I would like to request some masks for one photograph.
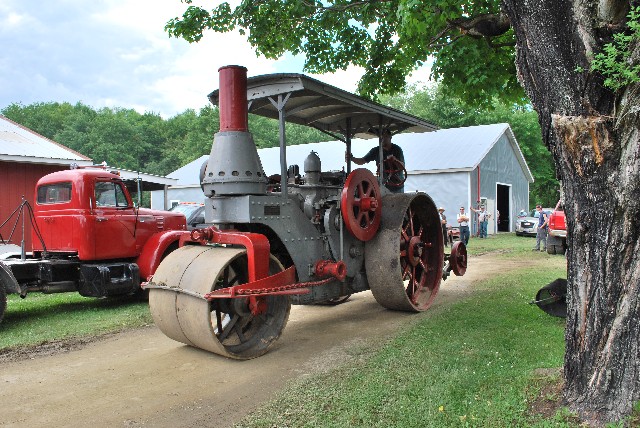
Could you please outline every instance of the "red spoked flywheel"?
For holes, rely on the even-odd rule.
[[[352,171],[349,175],[346,181],[342,192],[341,203],[341,211],[347,230],[358,239],[362,241],[368,241],[374,237],[380,225],[382,204],[380,190],[379,186],[374,175],[368,169],[360,168]]]

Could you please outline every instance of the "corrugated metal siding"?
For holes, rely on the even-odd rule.
[[[468,192],[469,172],[463,172],[447,173],[446,172],[434,174],[410,174],[405,183],[405,192],[408,193],[416,191],[422,191],[428,194],[433,200],[436,206],[445,208],[445,214],[447,218],[447,223],[452,226],[458,226],[457,219],[457,215],[461,206],[464,206],[468,210],[469,203],[468,198]]]
[[[0,223],[1,225],[20,204],[23,196],[33,205],[34,192],[37,181],[43,176],[56,171],[67,169],[65,166],[6,162],[0,161]],[[25,223],[25,242],[27,250],[31,251],[31,227],[28,217]],[[0,228],[0,232],[3,238],[7,239],[13,227],[15,216],[13,220],[8,222],[4,227]],[[12,244],[20,245],[22,237],[21,228],[22,223],[21,221],[13,235]]]
[[[24,162],[29,162],[28,158],[47,159],[56,160],[57,163],[66,164],[73,162],[78,162],[86,165],[90,159],[35,132],[18,124],[3,116],[0,116],[0,155],[4,155],[14,157],[25,157]]]

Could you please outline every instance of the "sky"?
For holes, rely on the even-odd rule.
[[[170,38],[163,29],[167,21],[182,14],[186,6],[178,0],[1,0],[0,7],[0,110],[13,103],[27,105],[40,102],[81,102],[96,109],[107,107],[131,108],[141,113],[152,112],[168,118],[189,109],[198,110],[208,104],[206,95],[218,87],[218,67],[232,64],[246,66],[249,76],[273,73],[302,73],[303,59],[288,55],[276,61],[258,57],[244,37],[236,33],[221,34],[208,32],[200,42],[191,44],[181,39]],[[317,79],[354,93],[363,70],[353,67],[332,75],[309,75]],[[428,81],[428,70],[419,70],[411,81]],[[210,1],[203,3],[211,8],[216,2]]]

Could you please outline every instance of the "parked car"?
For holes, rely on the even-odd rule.
[[[204,203],[186,202],[180,202],[169,209],[168,211],[179,212],[185,215],[186,219],[187,225],[188,230],[192,230],[198,225],[204,223]]]
[[[549,234],[547,240],[547,250],[548,254],[565,254],[567,246],[566,239],[566,224],[564,211],[562,201],[559,201],[550,216],[549,223]]]
[[[526,217],[518,217],[516,221],[516,236],[536,236],[537,232],[538,225],[539,219],[539,212],[535,209],[529,212]],[[554,210],[550,208],[543,208],[543,211],[549,215]]]
[[[453,244],[453,242],[460,239],[460,231],[458,226],[447,225],[447,234],[449,243]]]

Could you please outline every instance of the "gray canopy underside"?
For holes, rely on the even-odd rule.
[[[352,138],[373,138],[378,136],[380,129],[388,129],[393,134],[404,132],[428,132],[438,129],[435,125],[417,117],[368,100],[301,74],[271,74],[247,78],[247,91],[248,109],[250,113],[279,120],[278,105],[284,111],[285,121],[315,128],[342,141]],[[218,105],[218,89],[208,96],[213,105]]]

